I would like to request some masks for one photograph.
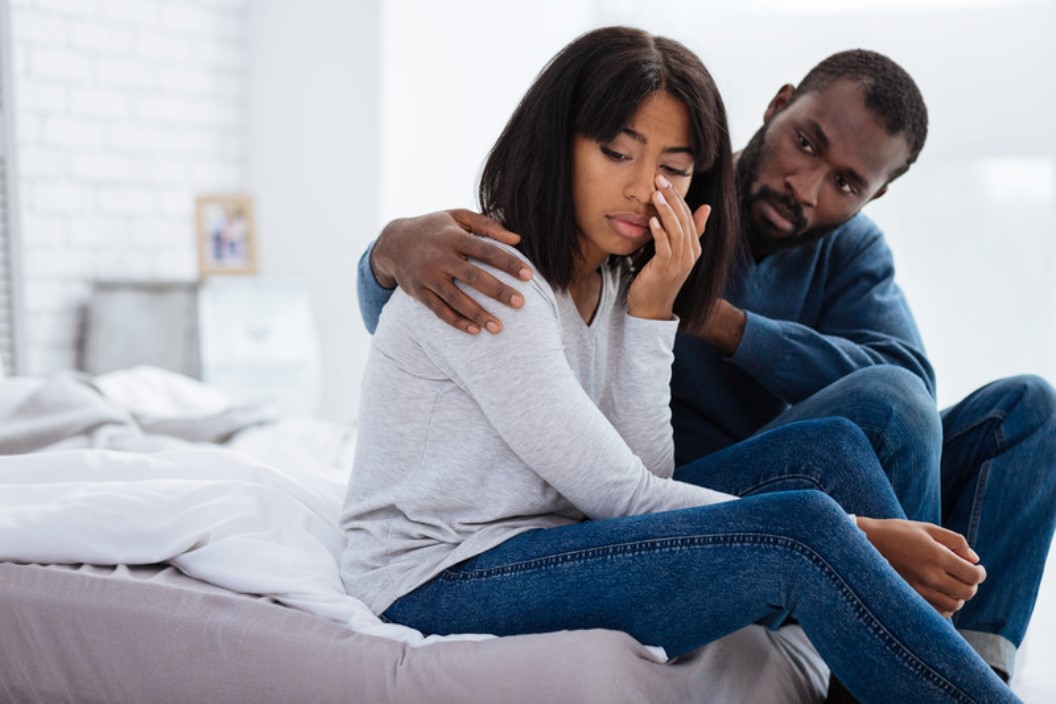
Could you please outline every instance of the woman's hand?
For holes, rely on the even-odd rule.
[[[660,174],[655,179],[658,190],[654,191],[652,199],[658,215],[649,220],[655,246],[655,253],[633,280],[627,294],[628,313],[637,317],[664,320],[671,319],[675,299],[701,253],[700,239],[711,210],[710,206],[704,204],[693,213],[681,194]]]
[[[945,617],[950,617],[975,595],[979,584],[986,579],[986,571],[979,563],[979,557],[968,545],[964,537],[957,533],[932,524],[899,519],[876,519],[857,517],[857,523],[874,546],[906,581]]]

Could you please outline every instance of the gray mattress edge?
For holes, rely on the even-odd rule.
[[[398,642],[353,632],[339,624],[256,597],[234,593],[193,579],[168,566],[130,567],[0,564],[0,702],[34,702],[156,702],[256,702],[419,702],[463,704],[504,702],[634,702],[811,701],[818,698],[800,669],[780,660],[795,661],[750,633],[738,654],[752,660],[750,678],[720,683],[708,680],[728,663],[690,658],[674,664],[657,663],[634,638],[615,631],[569,631],[468,642],[449,642],[414,648]],[[765,671],[765,689],[750,696],[743,686],[761,687],[759,674]]]

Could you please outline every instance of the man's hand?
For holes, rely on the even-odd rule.
[[[496,334],[501,331],[501,322],[460,290],[454,282],[458,280],[513,308],[523,306],[523,297],[516,291],[467,261],[474,258],[523,280],[531,279],[531,272],[523,261],[501,249],[488,244],[477,234],[511,245],[517,244],[521,239],[493,220],[468,210],[460,209],[433,213],[414,218],[394,220],[385,227],[372,250],[370,265],[377,281],[386,288],[394,288],[397,284],[407,293],[424,304],[446,323],[470,334],[478,334],[482,328]]]
[[[857,517],[857,523],[874,546],[906,581],[945,617],[951,616],[975,595],[979,584],[986,579],[986,571],[979,563],[979,557],[968,545],[964,536],[932,524],[898,519],[876,519]]]

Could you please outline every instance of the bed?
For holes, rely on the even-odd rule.
[[[669,662],[662,650],[609,630],[576,631],[498,638],[479,633],[437,638],[381,621],[341,588],[336,561],[342,539],[336,524],[355,436],[354,427],[275,417],[263,408],[230,408],[208,386],[149,367],[95,377],[65,375],[44,379],[0,379],[0,624],[0,700],[7,702],[736,702],[821,702],[828,672],[799,627],[743,629],[684,658]]]

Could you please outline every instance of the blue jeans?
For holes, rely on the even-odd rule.
[[[865,431],[909,518],[937,523],[965,535],[989,574],[974,598],[953,617],[954,625],[988,663],[1010,675],[1035,604],[1056,519],[1056,393],[1048,383],[1036,376],[1019,376],[992,382],[940,414],[920,380],[909,372],[889,365],[858,370],[784,412],[760,432],[807,418],[846,417]]]
[[[562,527],[529,531],[448,570],[391,605],[383,617],[429,633],[480,632],[508,635],[570,629],[603,628],[625,631],[644,643],[663,646],[670,655],[680,655],[747,625],[790,614],[797,619],[832,670],[861,701],[1016,702],[1013,694],[931,606],[912,590],[877,553],[834,499],[815,489],[791,489],[703,507],[579,523]],[[900,515],[899,506],[864,434],[846,420],[829,419],[787,426],[730,448],[718,459],[706,458],[679,471],[684,481],[713,474],[721,464],[726,472],[768,475],[767,487],[781,489],[823,482],[826,489],[869,515]]]

